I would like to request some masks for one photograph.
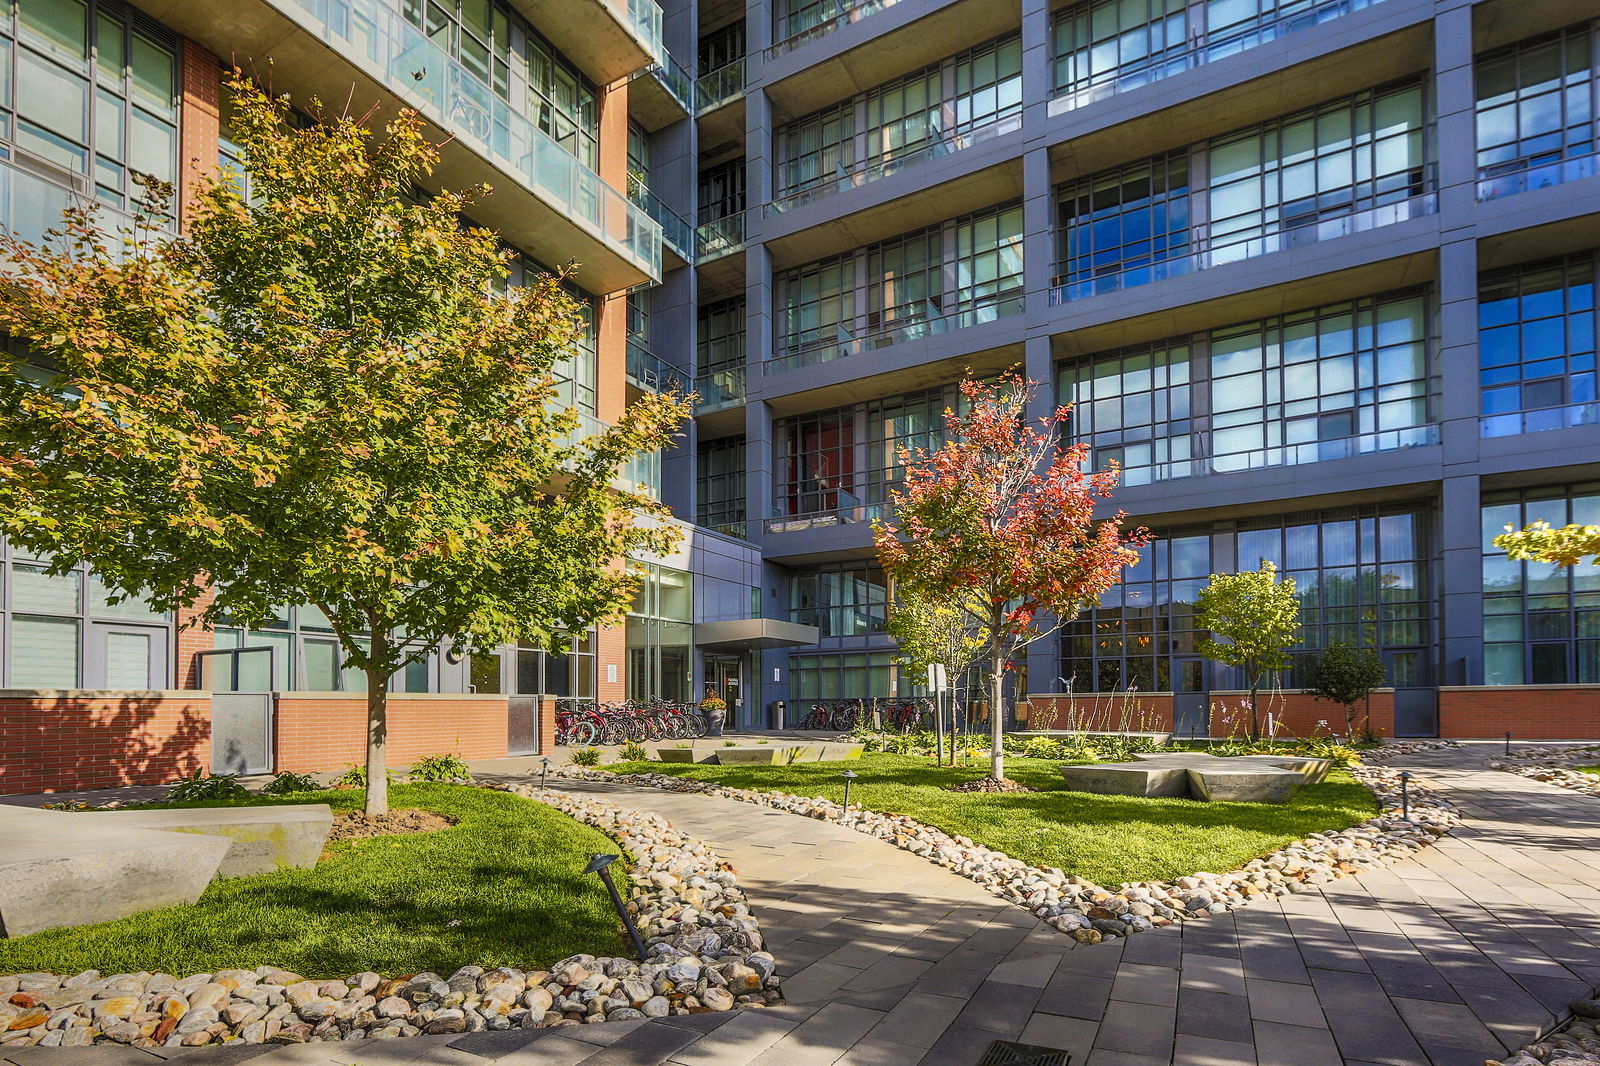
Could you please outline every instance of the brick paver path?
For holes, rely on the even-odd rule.
[[[789,1002],[776,1008],[618,1024],[394,1041],[209,1049],[33,1049],[0,1055],[18,1066],[152,1066],[151,1058],[180,1058],[211,1066],[251,1057],[254,1066],[695,1066],[974,1066],[993,1039],[1013,1039],[1072,1051],[1072,1066],[1478,1066],[1519,1046],[1556,1021],[1568,1002],[1600,984],[1600,801],[1520,777],[1475,769],[1484,752],[1416,756],[1409,765],[1463,808],[1467,823],[1414,860],[1274,902],[1115,942],[1083,948],[965,880],[891,846],[837,826],[736,802],[616,784],[561,783],[659,812],[733,861],[778,959]]]

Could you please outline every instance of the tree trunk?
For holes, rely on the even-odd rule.
[[[373,665],[366,670],[368,715],[367,732],[368,738],[366,760],[367,782],[364,811],[370,815],[383,814],[389,810],[386,744],[387,738],[387,676]],[[371,656],[370,662],[380,662],[387,656],[388,634],[375,630],[372,637]]]
[[[1252,741],[1258,741],[1260,737],[1260,721],[1257,703],[1260,679],[1260,675],[1255,673],[1252,677],[1250,692],[1250,735]]]
[[[990,728],[991,732],[991,777],[997,781],[1004,781],[1003,722],[1003,693],[1005,656],[998,646],[991,654]]]

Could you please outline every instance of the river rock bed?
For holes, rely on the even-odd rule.
[[[387,978],[372,971],[334,980],[316,980],[270,966],[182,977],[150,972],[106,975],[94,970],[67,976],[40,973],[0,976],[0,1053],[14,1048],[114,1044],[143,1048],[241,1043],[287,1044],[564,1026],[765,1006],[780,999],[774,963],[732,870],[703,843],[686,837],[658,815],[620,808],[601,799],[517,785],[506,790],[548,804],[614,838],[625,854],[630,882],[628,905],[647,947],[647,961],[582,954],[567,957],[545,971],[465,966],[448,975],[425,973]]]
[[[619,780],[680,792],[702,793],[834,822],[885,841],[962,875],[998,896],[1026,908],[1048,924],[1082,943],[1095,943],[1241,907],[1256,899],[1281,896],[1408,857],[1449,831],[1460,819],[1453,805],[1412,781],[1410,788],[1410,821],[1400,818],[1400,773],[1387,768],[1355,767],[1350,772],[1376,795],[1383,813],[1347,829],[1312,834],[1225,875],[1201,872],[1171,881],[1145,881],[1106,888],[1054,868],[1034,866],[903,816],[882,814],[853,803],[848,810],[833,801],[775,791],[749,791],[662,774],[629,774]],[[551,773],[592,781],[619,781],[618,774],[568,765]]]
[[[1548,746],[1526,749],[1509,756],[1498,756],[1487,760],[1486,765],[1491,769],[1515,774],[1600,798],[1600,776],[1571,769],[1572,766],[1600,764],[1600,749],[1592,744],[1579,747],[1565,746]]]
[[[1380,761],[1433,751],[1458,748],[1462,746],[1458,740],[1413,740],[1386,743],[1376,748],[1362,751],[1363,760],[1367,762]]]

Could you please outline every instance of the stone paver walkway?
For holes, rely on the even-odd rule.
[[[1414,860],[1277,901],[1111,943],[1082,947],[963,879],[879,841],[830,824],[732,801],[608,783],[562,782],[563,788],[606,793],[619,803],[657,811],[734,863],[779,962],[789,1002],[777,1008],[605,1025],[393,1041],[210,1049],[31,1049],[0,1054],[16,1066],[149,1066],[152,1058],[183,1058],[208,1066],[251,1058],[253,1066],[685,1066],[973,1066],[994,1039],[1008,1039],[1070,1050],[1073,1066],[1476,1066],[1516,1048],[1556,1021],[1568,1002],[1600,984],[1600,801],[1517,776],[1480,770],[1483,750],[1414,756],[1406,765],[1461,806],[1467,823]]]

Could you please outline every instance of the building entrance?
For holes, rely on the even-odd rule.
[[[743,657],[706,654],[704,661],[706,687],[723,698],[727,705],[727,721],[731,726],[748,727],[748,711],[743,698]]]

